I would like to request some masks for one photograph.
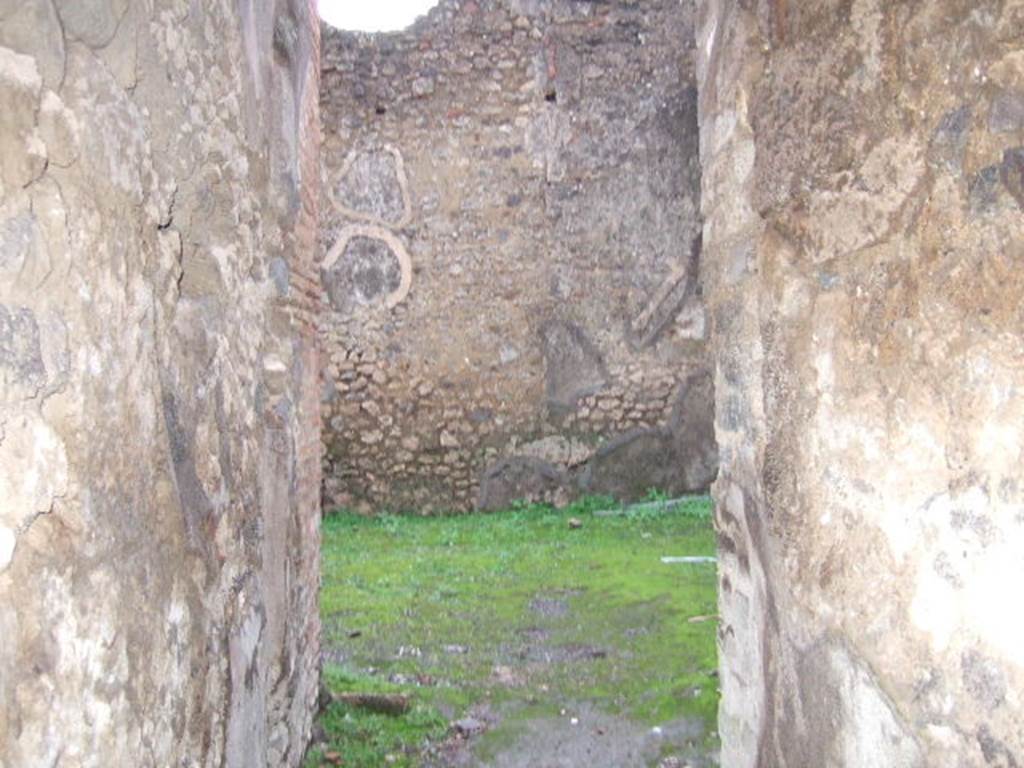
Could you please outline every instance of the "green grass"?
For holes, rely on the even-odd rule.
[[[586,499],[560,511],[544,506],[521,506],[504,513],[445,517],[332,515],[324,521],[321,608],[324,630],[326,684],[334,691],[401,691],[412,695],[415,706],[405,717],[375,716],[334,703],[320,720],[328,742],[310,753],[306,766],[320,765],[326,752],[341,753],[346,767],[415,766],[424,744],[442,739],[449,722],[484,704],[500,721],[483,739],[482,751],[501,749],[525,719],[554,713],[573,702],[591,702],[602,710],[648,726],[686,718],[702,720],[711,749],[718,701],[714,621],[690,622],[691,617],[716,614],[716,573],[713,565],[665,565],[659,559],[665,555],[715,555],[709,498],[700,497],[670,508],[643,507],[614,516],[595,517],[593,511],[615,506],[606,499]],[[582,529],[570,530],[571,517],[582,520]]]
[[[400,767],[415,766],[420,749],[430,742],[442,739],[448,728],[448,722],[435,707],[417,701],[408,714],[399,717],[363,711],[335,701],[322,714],[319,722],[325,733],[329,735],[329,744],[315,746],[306,759],[305,766],[332,765],[326,757],[332,753],[344,755],[344,766],[380,766],[386,763]],[[324,672],[325,682],[330,690],[354,693],[389,693],[402,692],[402,688],[368,676],[347,674],[338,668],[328,666]]]

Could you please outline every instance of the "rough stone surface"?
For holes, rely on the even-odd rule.
[[[322,173],[333,204],[322,211],[323,248],[330,250],[366,222],[386,231],[410,254],[410,287],[400,300],[387,301],[380,285],[394,286],[396,259],[376,245],[372,256],[349,253],[344,263],[369,262],[363,282],[325,275],[329,311],[324,319],[325,502],[329,505],[422,510],[470,507],[479,500],[503,497],[480,486],[489,469],[498,472],[508,458],[533,455],[532,446],[562,439],[575,448],[545,458],[569,484],[546,499],[577,493],[578,468],[603,442],[636,429],[665,429],[679,391],[691,374],[709,369],[700,277],[699,183],[692,3],[672,0],[593,2],[494,0],[444,0],[407,32],[373,36],[325,30],[322,95],[325,132]],[[712,433],[705,429],[703,456],[714,453]],[[670,455],[648,456],[670,474]]]
[[[714,434],[714,394],[710,373],[701,373],[692,375],[681,389],[666,425],[650,429],[637,429],[615,437],[598,448],[578,473],[578,487],[582,493],[633,499],[641,497],[652,489],[659,489],[673,496],[702,492],[714,481],[718,468],[718,457]]]
[[[315,265],[318,187],[318,30],[306,0],[176,2],[0,0],[0,766],[297,766],[307,743],[318,678],[319,399],[314,325],[320,286]]]
[[[911,3],[702,0],[697,34],[704,214],[704,282],[715,352],[716,427],[722,465],[715,489],[720,555],[721,764],[725,766],[978,767],[1024,765],[1024,663],[1024,623],[1015,601],[1016,586],[1024,582],[1024,487],[1021,477],[1024,370],[1024,203],[1016,106],[1024,80],[1022,3],[933,0]]]
[[[501,460],[486,470],[481,479],[477,507],[482,510],[495,510],[506,509],[515,501],[531,502],[544,501],[550,498],[566,485],[565,475],[554,465],[539,458],[524,456],[517,456]]]
[[[676,464],[671,434],[664,428],[634,430],[615,437],[600,447],[586,465],[580,481],[583,491],[593,495],[606,495],[618,498],[639,498],[652,489],[659,489],[676,496],[689,489],[679,487],[678,482],[681,478]]]

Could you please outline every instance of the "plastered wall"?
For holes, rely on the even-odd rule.
[[[1023,764],[1024,627],[1016,596],[1024,577],[1024,497],[1022,493],[1024,313],[1021,259],[1024,254],[1024,5],[1018,2],[744,2],[704,0],[697,27],[704,226],[704,281],[715,353],[716,427],[722,462],[714,493],[720,546],[721,765],[865,768],[879,766],[1011,767]]]
[[[0,766],[298,766],[308,740],[318,675],[319,424],[315,335],[319,280],[315,264],[318,182],[318,29],[306,0],[178,2],[4,0],[0,7]]]

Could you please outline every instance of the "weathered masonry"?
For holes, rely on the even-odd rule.
[[[318,679],[319,400],[315,338],[318,163],[318,28],[307,0],[171,2],[0,0],[0,766],[298,766],[308,742]]]
[[[328,495],[446,505],[472,502],[481,476],[499,493],[565,494],[598,477],[594,440],[637,440],[637,456],[684,450],[686,397],[712,398],[719,467],[714,489],[720,543],[721,764],[730,768],[1018,768],[1024,764],[1024,614],[1016,607],[1024,562],[1024,1],[968,0],[698,0],[695,7],[628,0],[449,0],[407,35],[375,39],[331,35],[322,92],[313,9],[299,0],[0,2],[0,765],[298,766],[306,745],[316,697],[321,400],[331,417]],[[325,110],[323,218],[320,214],[319,102]],[[686,481],[683,461],[657,465],[669,480]],[[398,464],[358,464],[388,448]]]
[[[324,345],[325,504],[418,510],[505,506],[516,498],[559,500],[585,491],[633,498],[655,487],[677,492],[704,490],[715,476],[713,400],[700,281],[699,168],[692,4],[666,0],[640,3],[464,2],[445,0],[404,34],[365,35],[325,31],[321,106],[324,120]]]
[[[1024,617],[1015,596],[1024,579],[1024,24],[1024,2],[871,1],[802,3],[711,0],[702,3],[698,34],[706,292],[716,361],[717,432],[723,464],[715,490],[721,553],[720,579],[723,767],[1024,766]]]

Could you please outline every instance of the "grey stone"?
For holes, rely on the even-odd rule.
[[[356,306],[364,306],[378,303],[398,288],[401,282],[401,266],[399,260],[384,241],[365,237],[354,237],[347,244],[344,251],[332,267],[324,273],[323,279],[332,307],[339,312],[348,313]]]
[[[970,695],[987,709],[992,710],[1004,703],[1007,692],[1007,686],[1005,678],[998,665],[994,660],[975,650],[970,650],[961,655],[962,680]]]
[[[70,37],[78,40],[93,48],[102,48],[112,40],[118,28],[119,23],[128,9],[130,0],[82,0],[72,3],[55,3],[65,32]]]
[[[429,95],[435,92],[435,82],[433,78],[425,77],[419,77],[414,80],[412,84],[412,91],[415,96],[420,97],[430,96]]]
[[[625,501],[632,501],[642,498],[651,490],[662,490],[668,493],[675,494],[684,490],[679,488],[679,475],[676,470],[674,441],[669,430],[659,428],[633,430],[613,438],[599,448],[587,463],[579,479],[579,488],[583,493],[593,495],[607,495]]]
[[[279,295],[284,296],[288,296],[290,285],[290,270],[288,266],[287,261],[279,257],[274,259],[270,263],[269,268],[270,276]]]
[[[353,211],[392,224],[401,221],[405,214],[404,196],[395,154],[382,148],[360,152],[356,155],[347,169],[334,185],[334,197],[340,204]]]
[[[690,376],[679,389],[668,426],[672,435],[676,460],[675,469],[682,474],[683,490],[687,492],[706,491],[717,476],[719,461],[717,443],[714,426],[715,418],[715,397],[713,377],[709,371],[703,371]]]
[[[1008,133],[1024,131],[1024,91],[1007,91],[999,94],[994,100],[990,109],[988,125],[991,132],[996,133]]]
[[[1016,201],[1022,210],[1024,210],[1024,147],[1017,147],[1004,150],[1003,159],[1000,169],[1000,178],[1003,185]]]
[[[459,733],[465,736],[473,736],[483,732],[487,725],[482,721],[476,718],[471,717],[467,717],[459,720],[453,724],[453,728]]]
[[[26,399],[35,396],[46,383],[47,375],[40,343],[40,330],[34,313],[28,308],[0,306],[0,388],[0,400]]]
[[[973,109],[968,105],[962,105],[944,115],[936,129],[933,135],[931,148],[934,159],[948,170],[958,172],[962,169],[964,154],[973,116]]]
[[[971,213],[977,216],[991,213],[996,209],[999,200],[1000,178],[1000,166],[994,165],[982,169],[972,176],[968,185],[968,200]]]
[[[549,463],[533,457],[512,457],[498,461],[486,470],[481,477],[477,508],[486,511],[494,511],[509,508],[515,501],[537,502],[550,500],[557,491],[565,486],[567,479],[564,473]]]

